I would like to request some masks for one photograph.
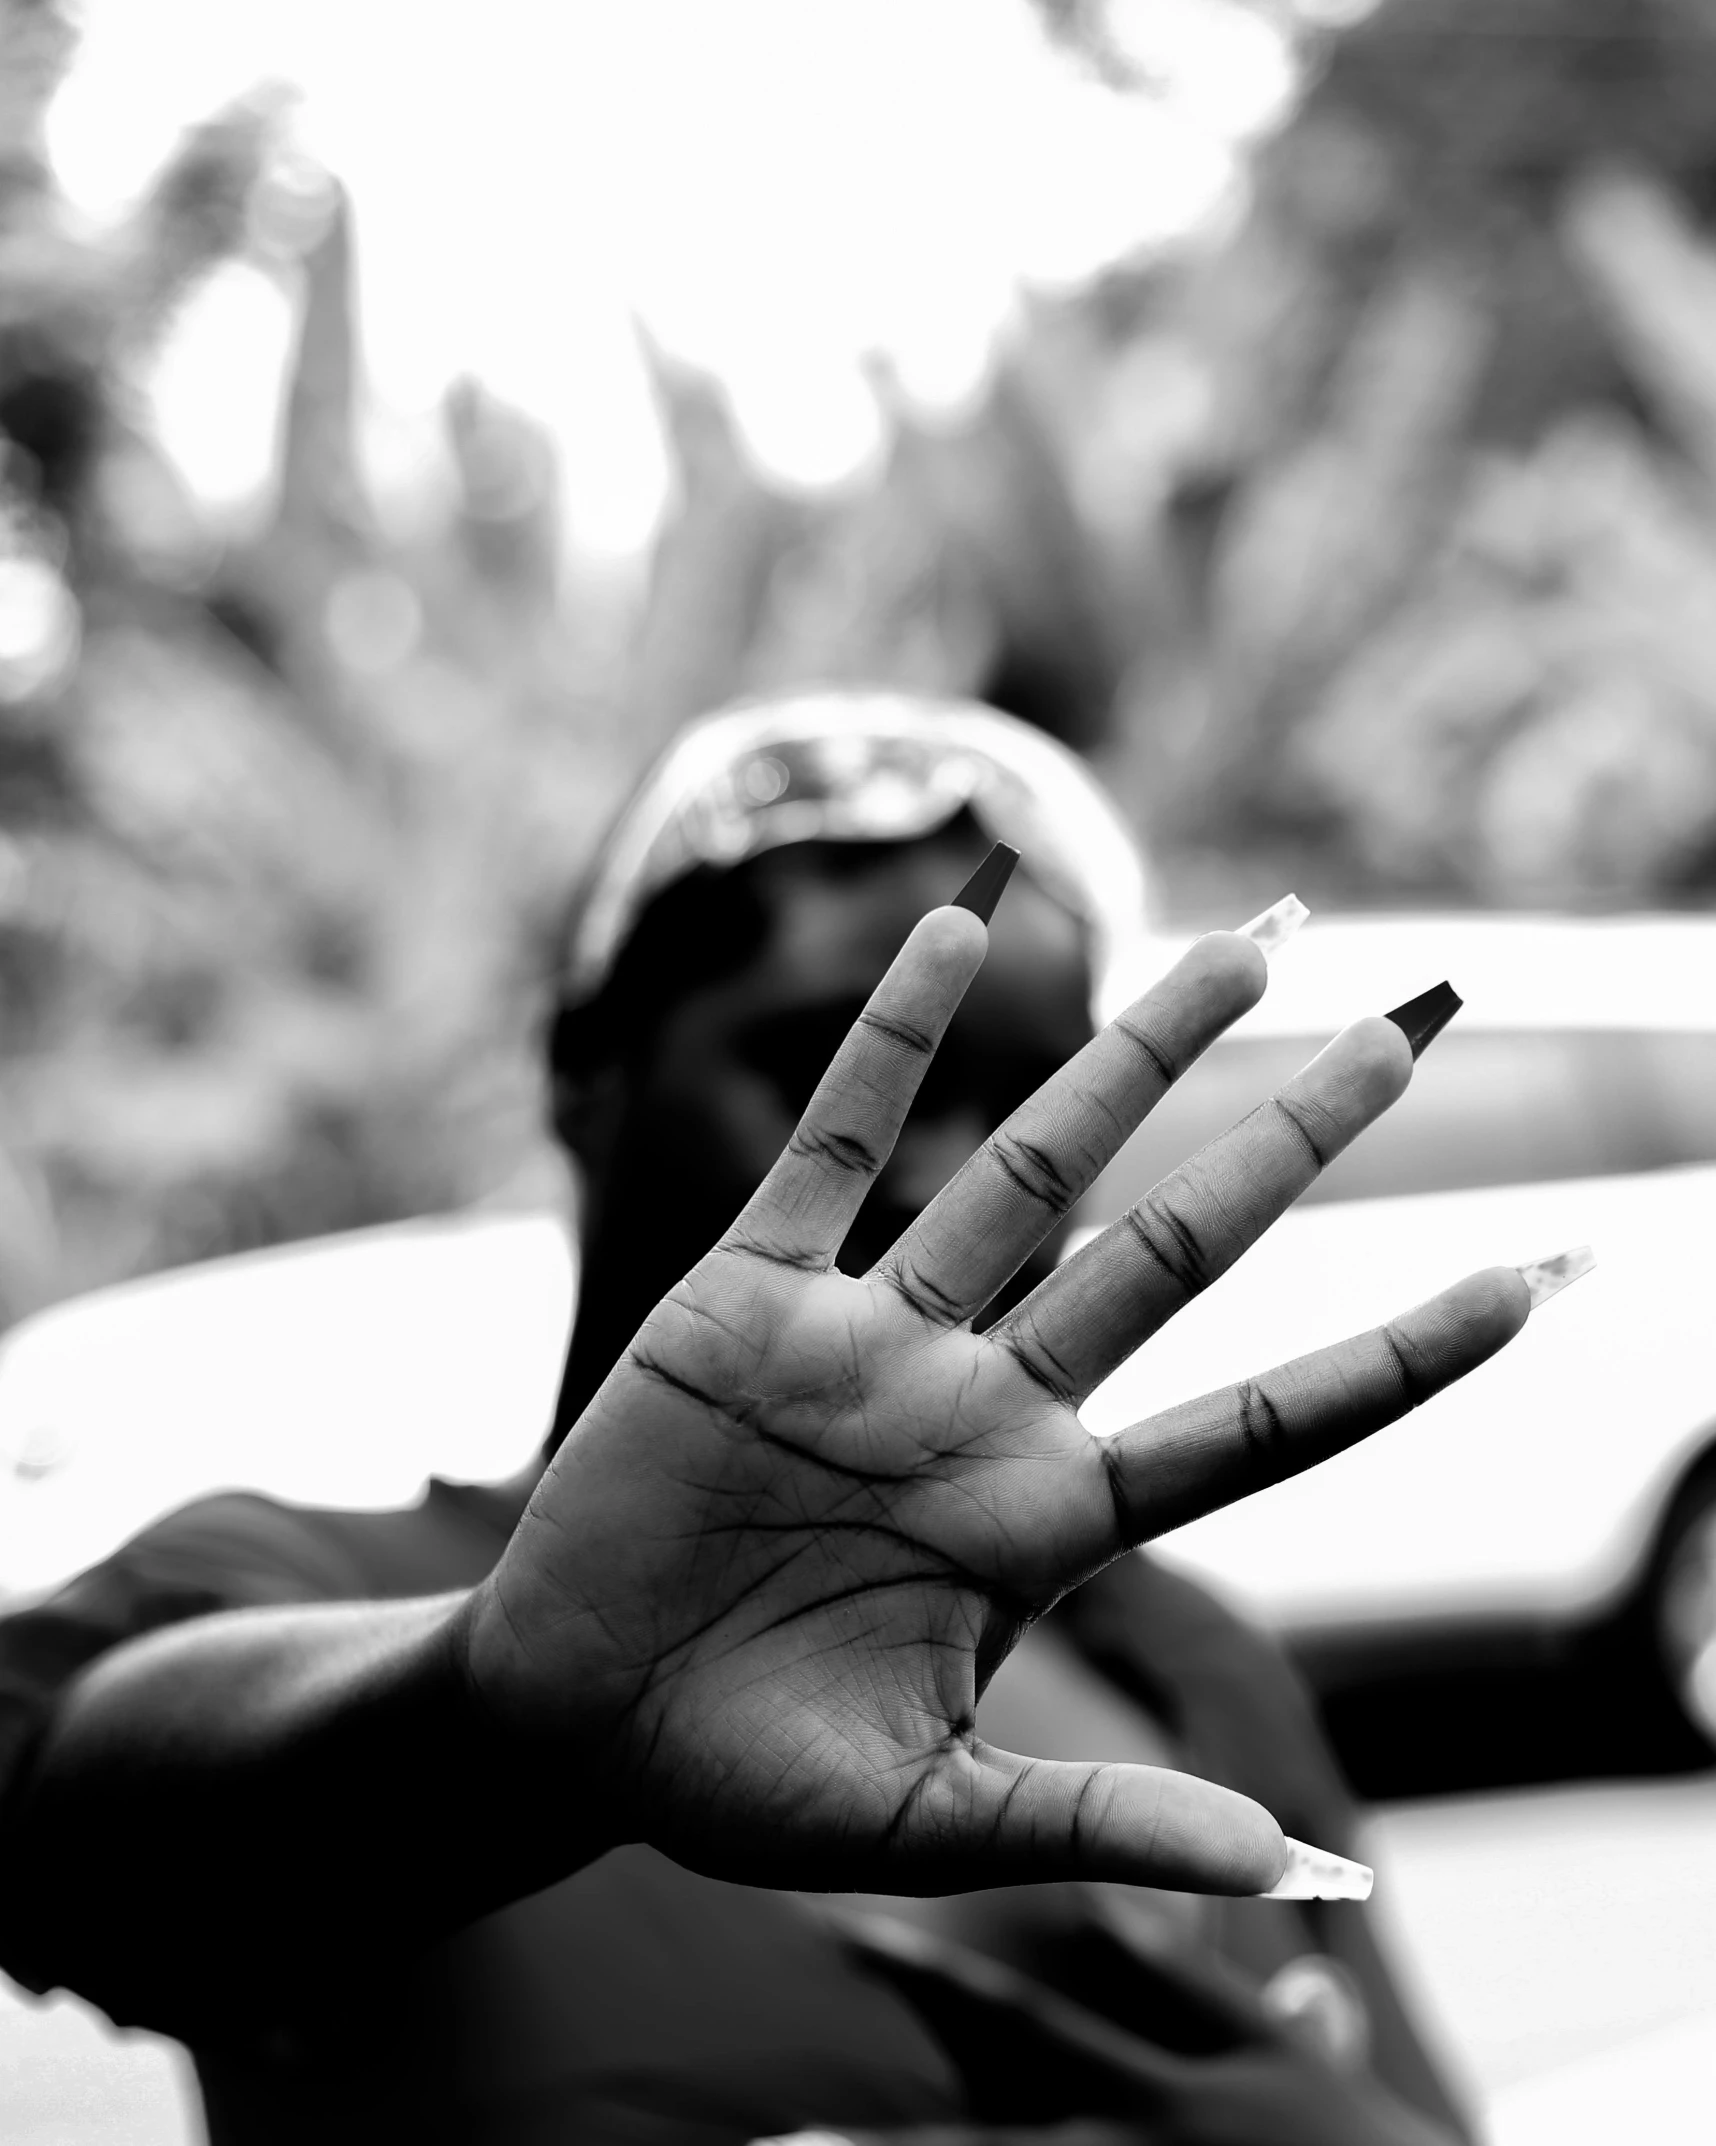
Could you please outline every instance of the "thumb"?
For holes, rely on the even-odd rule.
[[[1166,1889],[1232,1895],[1262,1894],[1280,1881],[1288,1863],[1288,1842],[1273,1817],[1260,1804],[1232,1790],[1178,1771],[1137,1765],[1057,1762],[1023,1757],[980,1742],[972,1748],[967,1807],[936,1843],[961,1887],[1068,1879],[1107,1880]]]

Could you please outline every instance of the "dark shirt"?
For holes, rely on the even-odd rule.
[[[695,1877],[645,1848],[625,1848],[408,1960],[357,2003],[307,1990],[302,2012],[211,2040],[138,2004],[134,2020],[191,2040],[214,2146],[407,2138],[482,2146],[724,2146],[812,2125],[881,2129],[957,2121],[1045,2124],[1085,2114],[1127,2118],[1140,2142],[1243,2146],[1410,2146],[1466,2136],[1409,2024],[1359,1908],[1348,1904],[1207,1902],[1193,1938],[1173,1916],[1116,1915],[1108,1887],[1017,1888],[899,1928],[884,1901],[828,1904]],[[0,1619],[0,1796],[23,1772],[60,1686],[109,1647],[158,1627],[226,1608],[434,1595],[473,1584],[491,1570],[514,1517],[503,1494],[436,1482],[415,1509],[381,1514],[307,1510],[240,1493],[205,1500],[167,1518],[44,1602]],[[1353,1817],[1299,1687],[1270,1643],[1190,1583],[1141,1556],[1121,1561],[1056,1610],[1052,1623],[1116,1697],[1164,1725],[1189,1769],[1257,1796],[1295,1837],[1347,1850]],[[1329,2061],[1282,2021],[1306,1987],[1352,2029]],[[9,1955],[0,1901],[0,1966]]]

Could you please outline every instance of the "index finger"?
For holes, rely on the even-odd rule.
[[[916,925],[826,1071],[788,1144],[723,1241],[723,1248],[820,1273],[831,1267],[871,1184],[887,1161],[925,1073],[988,947],[986,926],[972,909],[952,904],[932,911]]]

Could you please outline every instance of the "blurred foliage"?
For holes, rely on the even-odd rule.
[[[989,696],[1092,754],[1136,816],[1183,911],[1242,914],[1293,882],[1315,903],[1646,904],[1706,899],[1716,879],[1716,683],[1705,655],[1716,587],[1716,0],[1393,0],[1341,30],[1306,27],[1328,7],[1254,0],[1303,45],[1306,93],[1254,162],[1249,208],[1218,241],[1116,268],[1090,290],[1025,303],[982,394],[958,412],[925,413],[877,366],[888,444],[876,468],[832,492],[784,492],[757,473],[718,383],[646,344],[675,490],[629,615],[561,553],[557,466],[541,428],[469,381],[443,407],[440,504],[403,518],[369,498],[357,449],[361,380],[348,208],[336,182],[294,157],[285,103],[260,94],[194,128],[121,224],[92,233],[69,215],[41,152],[40,121],[71,47],[49,0],[0,0],[0,1323],[57,1295],[167,1263],[479,1200],[538,1196],[557,1179],[539,1127],[533,1027],[558,913],[597,823],[658,742],[686,718],[741,690],[840,681]],[[141,381],[191,293],[229,262],[264,272],[290,295],[297,325],[265,514],[236,536],[194,498],[151,438]],[[1100,0],[1042,0],[1054,34],[1141,98]]]
[[[1306,0],[1247,0],[1299,43],[1306,85],[1295,111],[1252,160],[1249,208],[1219,242],[1118,266],[1091,290],[1026,304],[979,406],[950,416],[917,413],[878,375],[892,446],[874,481],[811,503],[773,496],[750,472],[712,384],[665,374],[687,505],[658,559],[656,657],[644,696],[663,725],[730,690],[812,676],[880,679],[990,697],[1094,754],[1150,839],[1182,909],[1218,912],[1296,883],[1319,902],[1608,907],[1703,901],[1716,883],[1716,686],[1696,653],[1716,584],[1716,0],[1392,0],[1369,11]],[[1107,81],[1158,94],[1127,58],[1122,17],[1099,0],[1038,0],[1047,27]]]
[[[1619,906],[1706,899],[1716,881],[1716,681],[1696,651],[1716,607],[1716,190],[1716,11],[1707,0],[1392,0],[1322,46],[1301,108],[1257,160],[1252,211],[1235,238],[1209,258],[1152,280],[1141,346],[1194,385],[1154,541],[1178,595],[1130,686],[1129,780],[1164,840],[1239,856],[1262,852],[1332,899]]]
[[[122,226],[91,235],[58,200],[35,137],[55,68],[10,107],[0,219],[0,990],[5,1025],[0,1120],[0,1322],[64,1292],[169,1263],[532,1189],[551,1181],[539,1131],[531,1029],[545,942],[597,813],[624,777],[611,722],[596,715],[599,669],[558,615],[553,461],[538,428],[467,382],[447,398],[444,450],[453,493],[440,516],[402,536],[365,501],[354,444],[357,364],[347,209],[337,187],[287,158],[281,102],[258,97],[191,131]],[[137,386],[149,352],[208,271],[237,257],[261,262],[293,292],[298,320],[270,501],[259,528],[226,541],[151,442]],[[44,24],[52,9],[0,10],[0,39]]]

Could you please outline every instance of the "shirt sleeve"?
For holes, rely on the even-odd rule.
[[[79,1674],[111,1649],[158,1629],[229,1609],[351,1599],[363,1594],[362,1576],[338,1541],[315,1526],[315,1516],[256,1495],[233,1493],[204,1499],[164,1518],[102,1562],[35,1603],[0,1614],[0,1827],[2,1831],[62,1695]],[[7,1958],[4,1927],[0,1920],[0,1966],[30,1987],[37,1985]]]

